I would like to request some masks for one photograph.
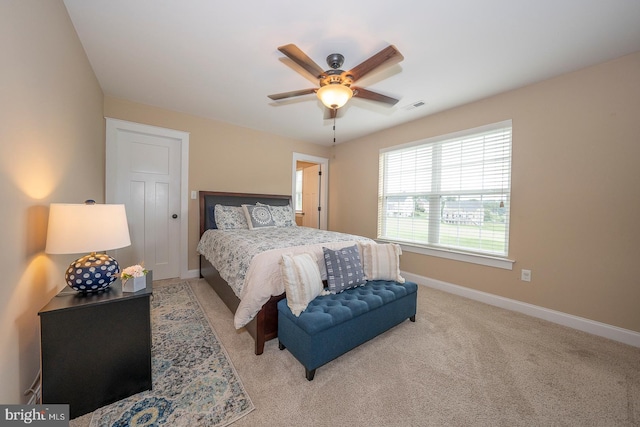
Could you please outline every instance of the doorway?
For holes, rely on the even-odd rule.
[[[296,224],[303,226],[322,229],[327,229],[328,171],[328,159],[324,158],[296,153],[294,153],[293,160],[293,168],[292,191],[294,206],[296,213]]]
[[[189,134],[184,132],[107,118],[106,155],[106,203],[119,203],[125,205],[132,244],[128,247],[116,250],[115,255],[123,267],[143,263],[146,269],[153,270],[154,280],[182,277],[187,277],[187,241],[188,207],[187,203],[188,149]]]

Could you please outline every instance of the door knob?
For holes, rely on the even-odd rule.
[[[178,218],[178,215],[177,214],[173,214],[172,217],[174,219]]]

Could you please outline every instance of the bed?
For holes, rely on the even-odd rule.
[[[364,237],[296,226],[292,214],[290,220],[294,223],[287,227],[268,227],[264,229],[244,230],[219,230],[216,223],[216,204],[220,207],[268,205],[276,209],[293,212],[291,208],[291,197],[287,195],[273,195],[203,191],[199,191],[200,222],[200,241],[198,245],[200,256],[200,274],[214,290],[234,315],[234,324],[237,329],[244,327],[255,340],[255,355],[263,354],[265,342],[277,337],[277,302],[285,297],[278,262],[283,253],[312,251],[316,254],[320,266],[323,246],[335,249],[354,244],[358,241],[371,241]],[[249,246],[243,249],[229,248],[222,244],[229,244],[237,236],[249,238]],[[231,261],[220,261],[221,253],[233,253],[235,257],[233,262],[239,262],[240,266],[230,266]],[[265,238],[269,243],[253,243],[259,240]],[[288,235],[297,236],[291,240],[284,240]]]

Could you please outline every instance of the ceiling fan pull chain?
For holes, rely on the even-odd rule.
[[[336,129],[335,125],[336,121],[336,116],[334,116],[333,133],[334,133],[333,142],[334,147],[336,143],[336,134],[335,129]]]

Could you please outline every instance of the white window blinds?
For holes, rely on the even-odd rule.
[[[508,255],[512,125],[510,120],[474,129],[382,150],[380,154],[378,221],[378,238],[397,242],[450,250],[504,256]]]

